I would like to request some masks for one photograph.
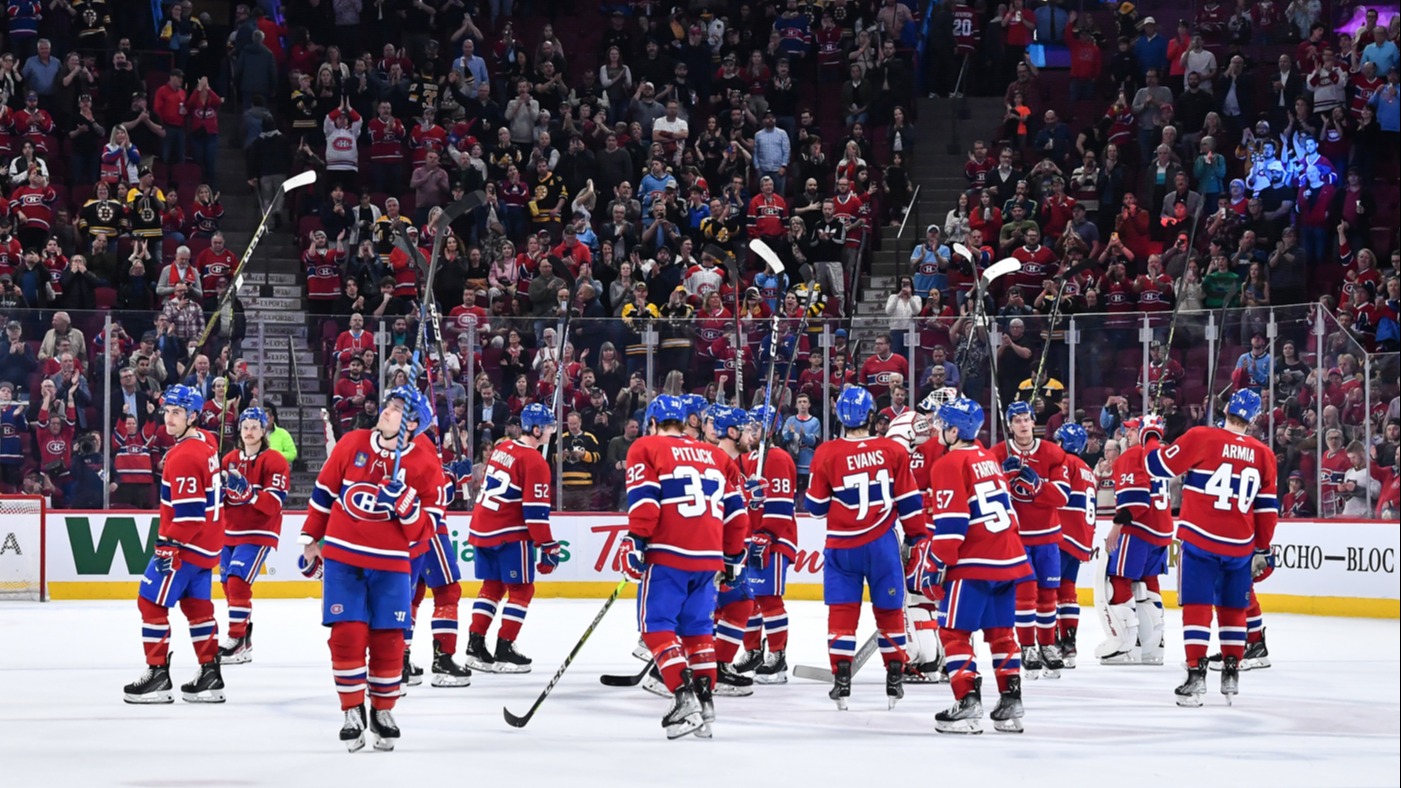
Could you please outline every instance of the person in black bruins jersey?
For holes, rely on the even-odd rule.
[[[730,205],[719,198],[713,198],[710,203],[710,216],[703,219],[699,226],[701,237],[701,246],[714,245],[723,249],[729,257],[734,257],[739,244],[743,238],[742,225],[739,217],[735,216]]]
[[[143,167],[139,172],[138,183],[129,190],[126,196],[126,201],[132,238],[144,239],[153,260],[157,263],[162,262],[162,215],[166,206],[165,194],[155,185],[152,170],[148,167]]]
[[[91,248],[92,239],[101,236],[108,238],[109,242],[117,239],[126,221],[126,211],[123,203],[111,198],[111,188],[106,182],[100,181],[95,185],[93,198],[86,201],[79,211],[78,224],[79,230],[86,235],[85,248]]]

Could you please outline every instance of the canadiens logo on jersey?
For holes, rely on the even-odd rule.
[[[314,267],[313,276],[321,278],[330,278],[339,276],[339,270],[337,266],[326,264],[320,264]]]
[[[376,498],[379,489],[377,485],[366,482],[343,483],[339,499],[349,515],[356,519],[374,521],[384,521],[389,519],[389,513],[378,508],[376,504]]]
[[[67,441],[57,440],[51,440],[46,445],[47,451],[53,455],[60,455],[64,453],[68,446]]]

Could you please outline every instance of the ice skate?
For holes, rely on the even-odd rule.
[[[531,671],[532,660],[517,651],[514,646],[514,641],[501,639],[498,638],[494,659],[495,672],[519,674],[527,673]]]
[[[644,662],[650,662],[653,656],[650,650],[643,641],[639,639],[638,643],[631,652],[633,657]]]
[[[1060,678],[1064,664],[1059,647],[1054,644],[1040,646],[1041,658],[1043,665],[1042,676],[1048,680]]]
[[[674,740],[700,730],[705,724],[700,703],[692,687],[693,680],[690,670],[685,669],[682,682],[672,695],[672,702],[662,720],[662,725],[669,740]]]
[[[134,682],[124,686],[124,702],[131,704],[169,704],[174,702],[172,687],[168,665],[148,666],[145,672]]]
[[[220,645],[219,654],[219,660],[221,664],[244,664],[252,661],[252,624],[248,622],[244,636],[240,638],[226,637]]]
[[[1222,661],[1222,667],[1220,685],[1221,694],[1225,697],[1228,705],[1232,705],[1234,696],[1238,694],[1240,663],[1239,658],[1232,656],[1225,656]]]
[[[1022,701],[1021,682],[1019,677],[1013,676],[1008,679],[1007,691],[1001,693],[998,704],[989,716],[994,721],[994,729],[1000,732],[1015,733],[1021,733],[1024,729],[1020,719],[1024,716],[1024,709]]]
[[[434,646],[434,659],[432,665],[432,673],[431,684],[435,687],[470,687],[472,674],[470,669],[463,668],[452,659],[452,655],[442,651],[440,645],[435,641]]]
[[[893,709],[898,701],[904,698],[903,682],[905,666],[903,662],[893,661],[887,664],[885,687],[888,703],[888,709]]]
[[[198,672],[193,680],[181,686],[182,697],[186,702],[197,703],[222,703],[226,700],[224,691],[225,687],[221,674],[218,658],[210,662],[201,664]]]
[[[758,684],[786,684],[788,680],[786,654],[783,650],[767,653],[762,664],[755,670],[754,680]]]
[[[667,698],[672,698],[672,693],[665,686],[658,667],[654,663],[649,670],[646,676],[641,683],[641,687],[645,690],[660,697]]]
[[[372,709],[369,715],[370,730],[375,736],[374,748],[378,750],[385,751],[393,751],[401,734],[390,709]]]
[[[1184,707],[1200,707],[1203,703],[1203,696],[1206,691],[1206,683],[1205,678],[1207,670],[1208,660],[1203,658],[1198,661],[1196,666],[1188,668],[1187,677],[1183,684],[1175,689],[1175,693],[1177,705]]]
[[[1028,680],[1035,680],[1039,678],[1043,666],[1041,656],[1041,650],[1039,646],[1034,645],[1022,646],[1022,657],[1021,657],[1023,673],[1024,677]]]
[[[763,648],[747,651],[733,665],[734,672],[741,674],[746,674],[755,673],[764,663],[765,660]]]
[[[951,734],[981,734],[983,713],[980,694],[981,678],[974,680],[973,689],[949,708],[936,714],[935,721],[935,730],[940,733]]]
[[[365,708],[361,705],[344,710],[345,718],[340,733],[340,739],[351,753],[357,752],[365,747],[366,715]]]
[[[484,635],[472,633],[468,638],[468,644],[464,654],[464,664],[471,669],[484,672],[497,672],[495,660],[486,644]]]
[[[717,695],[729,697],[743,697],[753,695],[754,678],[742,675],[734,671],[728,664],[720,664],[717,669],[717,679],[713,692]]]
[[[1240,670],[1246,671],[1260,669],[1266,669],[1272,666],[1264,637],[1265,631],[1261,629],[1261,640],[1247,643],[1244,655],[1240,664]]]
[[[711,725],[716,719],[713,697],[713,690],[709,677],[696,677],[695,682],[695,693],[701,709],[702,726],[694,733],[697,738],[709,739],[713,737]]]
[[[401,696],[408,694],[404,688],[421,685],[423,671],[412,663],[410,650],[406,649],[404,654],[403,671],[401,685]]]
[[[1061,639],[1060,644],[1063,664],[1065,669],[1075,669],[1078,652],[1076,644],[1078,629],[1074,627],[1067,628],[1065,636]]]
[[[829,698],[836,702],[838,709],[844,711],[848,709],[848,702],[851,692],[852,677],[851,664],[850,660],[842,660],[837,662],[834,674],[833,686],[829,693]]]

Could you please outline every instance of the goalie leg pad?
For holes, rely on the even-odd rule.
[[[1096,657],[1117,664],[1137,661],[1136,649],[1139,638],[1139,618],[1131,597],[1128,601],[1121,603],[1112,603],[1105,607],[1103,611],[1106,639],[1094,648]]]
[[[500,601],[504,598],[506,592],[504,584],[496,580],[487,580],[482,583],[478,596],[474,602],[469,632],[473,634],[485,635],[496,615]]]
[[[1141,660],[1146,664],[1161,664],[1163,660],[1163,650],[1164,614],[1156,575],[1134,585]]]
[[[515,641],[524,622],[530,602],[533,597],[535,589],[533,583],[511,584],[506,586],[507,595],[505,603],[501,607],[501,625],[498,632],[498,640]]]
[[[915,606],[906,609],[906,619],[909,660],[916,665],[942,664],[943,653],[936,613],[925,606]]]
[[[458,637],[458,622],[461,588],[459,583],[453,582],[446,585],[433,588],[434,607],[431,625],[434,642],[440,646],[442,653],[451,655],[456,652]]]
[[[333,678],[339,695],[342,710],[363,706],[367,687],[367,652],[370,638],[368,624],[364,622],[346,621],[332,624],[328,644],[331,654]]]
[[[393,709],[399,696],[403,673],[404,629],[376,629],[369,632],[369,661],[368,680],[370,700],[373,709]]]

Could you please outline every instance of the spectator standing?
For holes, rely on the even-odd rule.
[[[184,74],[178,67],[170,72],[167,84],[161,86],[156,90],[153,102],[154,113],[163,130],[161,152],[162,160],[171,165],[184,163],[186,153],[186,92],[184,88]]]

